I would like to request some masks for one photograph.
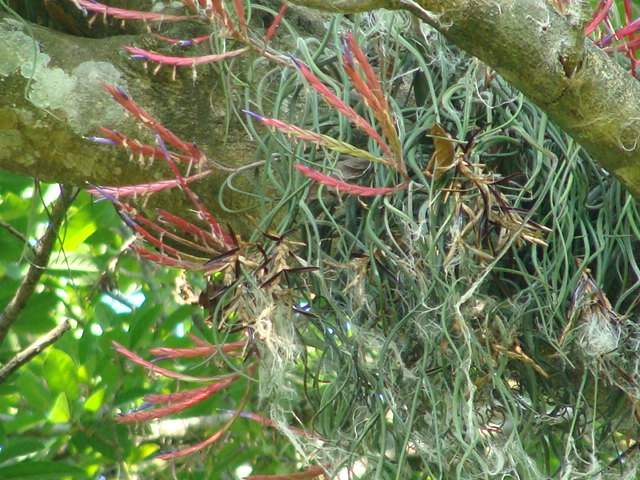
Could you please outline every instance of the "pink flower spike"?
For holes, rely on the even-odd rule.
[[[216,240],[222,248],[233,246],[235,243],[231,237],[219,224],[206,208],[200,199],[189,187],[185,182],[184,178],[173,161],[170,154],[166,148],[162,135],[156,132],[156,138],[161,149],[164,153],[167,163],[178,181],[181,188],[187,195],[200,215],[202,220],[206,221],[213,231],[214,235],[218,237]]]
[[[282,20],[287,9],[287,4],[285,1],[281,7],[277,15],[271,24],[265,35],[264,40],[266,44],[270,39],[274,36],[278,29]]]
[[[141,257],[160,265],[181,269],[193,271],[198,271],[203,269],[202,263],[198,262],[190,261],[178,258],[170,257],[168,255],[155,252],[153,252],[139,245],[134,244],[129,247]]]
[[[390,160],[394,157],[388,145],[383,140],[375,129],[371,125],[368,121],[361,116],[352,108],[347,105],[314,75],[307,66],[300,62],[295,57],[291,56],[292,61],[314,89],[331,105],[347,118],[357,127],[373,138]]]
[[[213,384],[193,389],[186,390],[169,394],[152,394],[146,395],[143,399],[145,403],[153,404],[170,403],[175,403],[188,401],[193,398],[200,398],[206,395],[206,398],[226,388],[236,381],[241,376],[234,374],[225,380],[217,382]]]
[[[247,341],[240,341],[223,344],[219,347],[215,345],[202,346],[190,348],[158,348],[150,350],[153,355],[160,356],[164,359],[183,358],[199,357],[210,356],[219,351],[226,353],[243,349],[247,346]]]
[[[593,18],[590,22],[585,29],[585,36],[587,36],[594,32],[598,26],[609,14],[609,12],[615,0],[607,0],[607,2]]]
[[[406,176],[406,170],[402,158],[402,150],[396,127],[391,115],[391,110],[384,92],[372,67],[352,35],[348,32],[345,37],[345,50],[347,58],[344,65],[345,71],[351,79],[356,90],[361,94],[372,111],[383,133],[395,156],[394,168],[401,173]],[[365,75],[366,81],[360,75],[353,64],[354,60]]]
[[[246,39],[248,37],[246,21],[244,9],[242,2],[242,0],[234,0],[234,5],[238,19],[238,23],[240,30]]]
[[[236,378],[195,389],[184,392],[179,392],[173,395],[176,401],[165,406],[150,410],[139,411],[119,415],[116,419],[119,423],[128,423],[146,421],[164,417],[181,412],[205,400],[214,394],[227,387],[237,380],[238,376]],[[169,396],[165,395],[150,395],[146,397],[158,400],[145,400],[151,403],[167,403]]]
[[[134,195],[140,195],[157,193],[157,192],[174,188],[180,185],[180,181],[176,179],[169,180],[163,180],[150,183],[119,187],[100,187],[101,190],[91,189],[87,190],[89,194],[100,195],[104,195],[106,192],[116,197],[122,197]],[[211,169],[202,172],[189,177],[184,178],[185,183],[189,183],[206,177],[212,173]]]
[[[222,428],[205,440],[197,444],[190,447],[175,451],[171,452],[165,452],[160,454],[155,457],[162,460],[171,460],[183,457],[199,451],[216,442],[222,435],[226,430],[225,428]]]
[[[364,197],[388,194],[404,190],[408,187],[408,182],[404,182],[403,184],[391,188],[387,187],[382,188],[366,187],[351,184],[328,176],[308,167],[294,163],[295,168],[308,178],[328,187],[336,189],[337,191]]]
[[[166,377],[184,381],[187,382],[206,382],[217,381],[221,378],[219,376],[207,377],[197,377],[176,372],[162,368],[150,362],[143,359],[120,344],[114,341],[113,340],[112,345],[116,352],[124,356],[135,363],[144,367],[149,370],[150,373],[155,373]]]
[[[196,57],[183,57],[169,56],[157,53],[134,47],[124,46],[125,49],[131,53],[133,57],[155,62],[162,64],[176,66],[191,66],[215,62],[238,56],[248,51],[250,47],[245,47],[232,51],[220,54],[215,54]]]
[[[184,232],[193,236],[194,238],[199,239],[206,245],[218,245],[220,241],[202,228],[178,216],[159,208],[157,211],[158,215],[158,222],[170,223]]]
[[[147,127],[154,130],[161,135],[163,139],[175,147],[191,156],[193,160],[199,161],[205,154],[194,145],[183,141],[176,135],[165,127],[153,117],[144,110],[136,103],[119,87],[113,87],[105,83],[102,83],[105,89],[111,94],[113,98],[136,118]]]
[[[128,20],[157,21],[183,21],[198,18],[191,16],[183,16],[167,15],[159,13],[122,9],[101,4],[94,0],[69,0],[78,7],[85,10],[113,17],[117,19]]]
[[[328,136],[309,130],[303,129],[295,125],[287,123],[275,118],[268,117],[264,117],[244,109],[243,111],[267,126],[278,130],[285,134],[290,135],[299,140],[309,142],[336,152],[346,154],[389,166],[393,168],[393,164],[387,159],[381,158],[365,150],[360,149],[350,144],[340,141]]]

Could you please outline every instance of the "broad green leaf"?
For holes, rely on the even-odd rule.
[[[17,333],[38,334],[46,333],[56,326],[54,315],[55,310],[59,302],[59,298],[53,291],[45,290],[31,296],[26,306],[22,311],[20,316],[20,320],[12,326],[12,330]]]
[[[3,445],[0,451],[0,463],[6,462],[9,460],[35,452],[42,451],[45,447],[44,443],[40,440],[29,438],[25,438],[23,439],[16,439]]]
[[[64,392],[70,400],[75,400],[78,396],[79,392],[77,368],[72,358],[66,353],[51,347],[48,353],[43,368],[43,372],[50,389],[55,392]]]
[[[51,411],[49,415],[49,420],[53,423],[65,423],[69,422],[71,417],[70,412],[69,406],[66,394],[63,392],[58,395]]]
[[[99,410],[102,405],[105,393],[105,389],[103,388],[92,393],[87,399],[84,404],[85,409],[91,412],[95,412]]]
[[[0,478],[4,480],[11,480],[18,479],[22,480],[33,479],[51,480],[61,478],[88,478],[84,470],[75,466],[65,463],[50,461],[27,461],[21,463],[4,467],[0,467]]]
[[[17,390],[21,393],[28,406],[42,412],[47,412],[50,408],[52,399],[48,394],[47,388],[43,381],[43,379],[34,374],[29,368],[24,368],[18,373],[18,377],[16,382],[17,386]]]
[[[105,457],[112,459],[118,458],[118,453],[122,454],[122,444],[118,443],[115,449],[112,441],[111,432],[107,432],[106,440],[102,433],[107,430],[98,426],[88,424],[83,425],[84,431],[77,432],[70,440],[73,445],[78,451],[83,452],[83,457],[89,455],[88,451],[93,451],[98,452]]]
[[[27,413],[18,415],[11,419],[4,422],[3,426],[8,435],[15,434],[20,434],[28,431],[31,429],[39,426],[46,422],[46,420],[43,415],[35,415]]]
[[[144,336],[148,335],[160,318],[164,305],[159,302],[154,302],[155,298],[150,296],[146,300],[142,306],[133,312],[131,322],[131,328],[129,333],[130,337],[130,348],[135,348]]]
[[[96,264],[93,256],[85,253],[75,252],[71,251],[64,254],[52,256],[47,272],[50,275],[67,278],[72,277],[75,284],[78,284],[78,276],[91,278],[100,271]]]
[[[66,233],[63,239],[63,247],[65,251],[74,251],[91,235],[97,230],[96,222],[92,215],[87,205],[83,208],[78,209],[69,216]]]

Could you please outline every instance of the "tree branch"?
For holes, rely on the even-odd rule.
[[[45,182],[65,184],[85,188],[89,185],[122,185],[143,184],[174,177],[163,161],[146,162],[122,149],[88,142],[83,138],[88,135],[99,135],[98,127],[103,126],[152,144],[156,141],[150,131],[143,129],[106,93],[101,82],[120,86],[140,105],[183,139],[197,144],[213,162],[233,168],[240,167],[255,162],[255,145],[238,116],[229,110],[228,96],[236,94],[227,80],[216,75],[214,69],[200,66],[195,79],[193,70],[186,68],[173,72],[169,67],[154,75],[142,61],[131,59],[123,45],[151,48],[155,42],[150,35],[129,36],[123,35],[100,39],[89,39],[67,35],[34,25],[27,31],[24,25],[0,13],[0,133],[0,169],[37,178]],[[230,223],[239,234],[245,229],[246,219],[219,208],[218,194],[229,173],[215,171],[212,175],[191,185],[222,223]],[[251,172],[233,177],[238,190],[225,189],[224,203],[240,211],[256,204],[254,197],[239,192],[255,192]],[[177,189],[154,197],[149,207],[161,207],[176,214],[193,207]]]
[[[49,220],[49,226],[35,249],[35,255],[31,260],[31,264],[15,295],[0,315],[0,345],[4,340],[10,327],[15,321],[33,293],[37,284],[44,272],[55,244],[60,226],[69,208],[78,192],[76,188],[61,187],[61,193],[52,210]]]
[[[16,355],[3,366],[0,369],[0,384],[1,384],[18,369],[40,353],[46,348],[57,341],[67,331],[71,329],[71,324],[67,318],[62,324],[56,327],[41,337],[36,341],[21,352]]]

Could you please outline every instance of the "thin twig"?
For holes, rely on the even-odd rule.
[[[22,233],[16,229],[10,224],[2,220],[0,220],[0,227],[1,227],[7,230],[13,235],[26,244],[28,241],[27,237]]]
[[[72,328],[68,318],[63,323],[53,329],[22,351],[17,354],[0,369],[0,385],[12,374],[19,368],[30,361],[34,357],[40,353],[46,348],[58,340],[67,331]]]
[[[66,214],[78,191],[76,188],[68,188],[61,186],[61,193],[52,210],[49,219],[49,226],[34,249],[34,255],[27,273],[15,294],[0,316],[0,345],[4,340],[10,327],[17,319],[20,313],[26,305],[48,264],[50,256],[55,244],[60,226]]]

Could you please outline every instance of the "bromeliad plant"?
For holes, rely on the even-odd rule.
[[[229,333],[239,333],[243,339],[215,346],[194,338],[198,346],[191,349],[156,349],[151,352],[161,360],[228,355],[236,369],[213,377],[193,377],[162,368],[115,343],[115,351],[152,373],[186,382],[199,382],[207,385],[170,394],[148,395],[141,408],[120,415],[120,422],[143,422],[179,413],[247,378],[249,387],[254,384],[265,358],[274,352],[291,362],[298,361],[293,347],[286,342],[297,340],[294,334],[282,340],[281,331],[313,315],[306,308],[313,294],[301,275],[316,269],[295,252],[302,246],[290,232],[265,233],[259,242],[249,242],[219,223],[189,186],[216,171],[238,172],[212,161],[194,144],[185,142],[138,106],[120,87],[105,86],[114,99],[155,135],[156,146],[143,143],[112,130],[102,129],[103,137],[91,137],[92,141],[119,146],[150,161],[166,162],[174,178],[152,183],[123,187],[98,186],[90,190],[111,200],[141,241],[133,247],[140,256],[160,264],[205,274],[209,283],[201,298],[201,305],[210,311],[213,325]],[[90,0],[71,0],[88,11],[125,20],[160,21],[184,21],[196,18],[216,26],[219,37],[245,45],[238,49],[197,57],[178,57],[127,46],[133,57],[155,63],[159,67],[195,66],[205,63],[216,62],[252,52],[281,65],[295,67],[313,90],[371,140],[365,148],[279,119],[246,111],[250,117],[280,133],[323,149],[329,159],[333,154],[357,158],[369,165],[385,167],[396,182],[391,186],[369,186],[363,178],[360,185],[296,162],[293,167],[312,182],[339,193],[369,198],[431,189],[452,207],[455,229],[449,232],[444,268],[463,250],[471,250],[484,266],[513,244],[528,243],[544,247],[548,229],[532,221],[528,211],[512,207],[503,187],[515,187],[512,176],[503,178],[493,174],[487,166],[474,161],[473,142],[455,141],[441,125],[430,131],[436,148],[431,160],[411,170],[405,161],[399,125],[374,69],[351,33],[344,34],[342,45],[342,67],[356,92],[361,96],[373,122],[334,93],[314,74],[314,67],[270,49],[268,43],[276,31],[286,7],[282,8],[264,36],[257,36],[248,25],[246,13],[240,0],[233,1],[233,16],[221,0],[182,0],[191,16],[173,16],[115,9]],[[150,195],[169,188],[178,188],[190,199],[196,216],[192,220],[160,209],[151,219],[125,200],[132,195]],[[164,459],[174,459],[204,449],[223,437],[235,420],[243,416],[305,438],[320,439],[316,434],[283,426],[281,422],[244,411],[249,392],[239,404],[227,412],[233,416],[226,425],[199,444],[160,455]],[[516,344],[512,351],[486,336],[496,355],[502,355],[529,365],[546,378],[546,372]],[[311,465],[307,470],[286,478],[309,478],[322,475],[333,465]],[[201,43],[212,37],[208,35],[187,40],[158,39],[181,47]],[[359,278],[348,285],[364,283],[366,264]],[[431,184],[418,182],[415,178],[426,178]],[[448,344],[443,340],[441,350],[444,355]],[[255,168],[263,163],[259,162],[243,168]],[[269,476],[253,476],[255,480]]]
[[[174,175],[174,179],[147,184],[119,187],[94,187],[88,192],[108,198],[115,205],[124,221],[133,229],[141,244],[135,244],[131,247],[142,257],[162,265],[202,273],[210,279],[210,286],[200,301],[203,307],[210,310],[218,327],[229,332],[243,331],[245,340],[215,346],[193,337],[198,346],[190,349],[155,349],[150,352],[160,357],[150,363],[119,344],[113,343],[117,352],[155,374],[185,382],[209,383],[205,386],[172,394],[146,396],[142,407],[119,416],[118,421],[123,423],[148,421],[178,413],[199,403],[230,386],[243,377],[249,378],[249,387],[253,382],[260,354],[255,342],[267,341],[269,316],[276,311],[302,312],[295,306],[308,299],[306,292],[293,291],[288,284],[288,274],[315,270],[294,254],[299,244],[286,236],[264,235],[271,245],[247,243],[221,226],[189,186],[191,182],[209,174],[209,169],[185,178],[178,166],[178,161],[193,169],[208,161],[206,155],[193,144],[184,142],[136,104],[122,89],[105,85],[111,96],[142,124],[154,131],[158,146],[144,144],[114,131],[102,128],[105,137],[88,137],[90,141],[122,147],[147,159],[164,159]],[[160,368],[154,362],[175,358],[211,357],[215,354],[242,356],[248,364],[236,372],[210,377],[195,377]],[[150,219],[124,200],[128,196],[152,194],[168,188],[179,188],[192,202],[196,218],[190,221],[164,210],[157,210],[156,219]],[[228,424],[203,441],[193,446],[159,455],[161,459],[175,459],[198,451],[219,440],[239,416],[248,416],[242,409],[248,398],[249,391]],[[256,287],[268,303],[256,301]],[[322,474],[316,467],[311,467],[312,477]],[[165,406],[146,410],[157,403]],[[178,151],[170,151],[168,145]]]
[[[380,127],[382,135],[361,115],[343,101],[324,84],[318,78],[306,65],[292,57],[294,64],[312,88],[332,107],[347,118],[357,128],[373,139],[381,154],[379,155],[337,139],[273,118],[261,116],[251,111],[244,111],[265,125],[296,139],[310,143],[334,153],[347,155],[386,166],[396,171],[406,181],[394,187],[368,187],[357,185],[326,175],[315,169],[299,164],[294,164],[295,168],[311,180],[337,191],[362,197],[389,194],[405,190],[409,184],[409,178],[403,157],[401,143],[389,104],[379,81],[371,65],[351,34],[347,32],[343,39],[343,67],[357,92],[362,96],[366,105]]]
[[[104,85],[112,97],[155,136],[156,145],[145,144],[115,131],[102,128],[103,137],[89,137],[92,141],[122,147],[148,161],[165,161],[174,178],[147,184],[120,187],[96,186],[89,191],[105,197],[114,203],[126,223],[133,229],[140,242],[131,247],[142,257],[162,265],[203,273],[209,280],[209,285],[201,297],[201,305],[210,310],[214,325],[229,332],[243,332],[245,340],[214,346],[193,337],[199,346],[182,350],[160,349],[152,350],[161,360],[211,356],[216,354],[241,356],[246,364],[235,371],[211,377],[192,377],[161,368],[118,344],[113,344],[117,352],[153,373],[185,382],[200,382],[208,385],[171,394],[147,395],[142,406],[119,416],[119,422],[143,422],[178,413],[199,403],[246,377],[252,384],[265,349],[286,350],[275,331],[278,315],[294,323],[293,315],[310,315],[301,306],[309,303],[311,292],[290,282],[289,275],[316,270],[295,253],[301,245],[288,234],[265,234],[262,243],[248,243],[220,224],[190,187],[191,183],[209,175],[215,170],[238,172],[211,161],[196,145],[182,140],[139,106],[121,88]],[[363,197],[395,194],[408,189],[412,181],[404,159],[399,129],[379,79],[364,53],[350,33],[344,35],[342,45],[343,70],[360,96],[378,128],[321,82],[309,66],[294,58],[284,60],[255,40],[247,25],[241,3],[235,1],[236,23],[227,12],[222,2],[184,2],[187,7],[211,20],[231,38],[245,43],[245,47],[225,53],[200,57],[178,58],[127,46],[133,57],[175,67],[224,60],[253,50],[270,60],[294,66],[310,86],[332,107],[372,140],[371,145],[362,148],[324,134],[273,118],[246,111],[248,115],[265,125],[293,138],[320,147],[330,154],[344,155],[382,166],[395,172],[402,183],[388,187],[375,187],[355,184],[323,173],[318,169],[299,164],[292,165],[309,180],[338,192]],[[485,213],[486,221],[500,224],[502,230],[518,235],[524,240],[543,244],[535,230],[544,230],[510,207],[498,187],[502,181],[484,173],[469,161],[469,152],[458,149],[442,130],[432,132],[436,143],[436,152],[422,173],[455,198],[458,215],[467,217],[468,226],[452,244],[449,257],[466,241],[466,232],[478,227]],[[169,188],[179,188],[191,201],[196,218],[189,220],[164,210],[158,210],[152,220],[126,201],[128,196],[149,195]],[[273,426],[273,421],[243,411],[248,392],[225,426],[198,444],[159,455],[164,459],[179,458],[206,448],[221,438],[238,417],[248,417]],[[168,19],[161,15],[110,9],[95,2],[79,1],[80,6],[91,11],[124,19],[157,20]],[[322,475],[325,467],[313,466],[298,475],[303,479]],[[265,43],[274,34],[284,12],[284,6],[264,38]],[[484,233],[477,231],[476,251],[480,254]],[[204,41],[202,37],[188,41],[172,42],[182,46]],[[443,183],[443,175],[450,170],[455,174]],[[191,17],[170,17],[174,21],[183,21]],[[466,195],[468,189],[474,189],[480,194]],[[255,168],[263,163],[258,162],[242,168]],[[296,435],[314,436],[297,429]]]

